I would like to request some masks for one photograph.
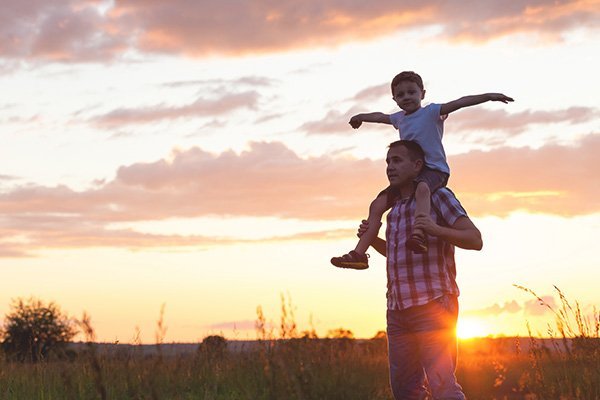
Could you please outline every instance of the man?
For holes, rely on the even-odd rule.
[[[387,155],[388,197],[392,208],[387,217],[386,241],[378,237],[371,246],[387,258],[387,318],[388,352],[392,392],[396,400],[424,399],[427,395],[426,381],[434,399],[466,399],[455,378],[456,358],[456,329],[459,290],[455,278],[454,245],[466,249],[480,250],[482,246],[481,234],[472,222],[452,192],[446,188],[442,188],[431,194],[431,215],[415,215],[415,179],[424,164],[423,151],[416,142],[401,140],[390,144]],[[406,247],[407,236],[415,229],[421,229],[429,235],[428,251],[423,254],[415,254]],[[359,231],[359,236],[366,230],[367,224],[364,220]]]

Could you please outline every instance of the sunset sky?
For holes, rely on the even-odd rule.
[[[165,304],[166,341],[193,342],[213,333],[232,339],[255,339],[256,306],[277,326],[282,295],[292,306],[300,331],[314,327],[320,336],[340,326],[360,337],[371,337],[385,326],[385,259],[371,250],[370,269],[363,271],[338,270],[328,260],[355,247],[356,229],[374,195],[385,187],[385,148],[399,133],[389,126],[364,125],[355,131],[346,123],[355,112],[396,112],[388,84],[397,72],[413,69],[424,78],[427,102],[446,102],[471,93],[501,92],[516,99],[513,104],[490,103],[458,111],[446,119],[444,142],[451,169],[450,185],[484,235],[482,252],[457,250],[458,280],[461,291],[461,323],[467,335],[527,335],[527,322],[542,335],[553,316],[530,295],[512,286],[516,283],[534,290],[551,305],[561,305],[553,284],[589,313],[600,304],[600,178],[600,1],[395,1],[307,0],[303,1],[139,0],[0,0],[0,270],[0,315],[7,313],[12,298],[33,296],[59,304],[64,312],[78,318],[89,312],[99,340],[131,342],[138,327],[143,341],[152,344],[161,306]]]

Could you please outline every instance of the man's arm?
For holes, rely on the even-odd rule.
[[[481,234],[478,229],[468,217],[464,216],[458,218],[451,227],[447,227],[441,226],[435,223],[429,215],[420,214],[415,217],[414,229],[421,229],[430,235],[438,237],[460,248],[472,250],[481,250],[483,245]]]
[[[359,128],[363,122],[378,123],[388,124],[392,124],[389,114],[378,112],[374,112],[372,113],[364,113],[355,115],[350,119],[349,124],[355,129]]]
[[[499,101],[504,103],[513,102],[513,99],[500,93],[487,93],[478,95],[465,96],[458,99],[441,105],[440,115],[446,115],[463,108],[471,106],[476,105],[489,101]]]

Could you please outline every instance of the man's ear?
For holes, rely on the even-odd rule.
[[[423,90],[422,93],[421,100],[423,100],[425,96],[426,90]]]
[[[417,173],[417,174],[421,171],[424,166],[424,161],[422,159],[418,159],[416,160],[415,161],[415,169]]]

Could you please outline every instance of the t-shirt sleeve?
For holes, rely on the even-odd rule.
[[[445,187],[439,189],[432,194],[432,203],[437,214],[443,219],[447,226],[451,226],[461,217],[468,217],[466,210],[464,209],[459,201],[451,190]]]
[[[427,106],[429,115],[429,118],[436,121],[440,119],[441,105],[442,104],[432,103]]]
[[[395,112],[397,113],[390,114],[390,120],[395,129],[399,129],[399,123],[403,115],[403,113],[401,112]]]

